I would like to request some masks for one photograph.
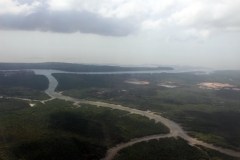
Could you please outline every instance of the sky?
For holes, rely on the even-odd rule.
[[[184,65],[209,67],[215,69],[240,69],[240,0],[128,0],[18,0],[0,0],[0,62],[61,62],[103,64],[136,65]]]

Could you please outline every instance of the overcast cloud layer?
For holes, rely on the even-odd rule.
[[[229,31],[240,31],[240,8],[239,10],[240,0],[167,0],[152,0],[148,1],[144,0],[100,0],[48,0],[37,0],[33,1],[29,0],[0,0],[0,29],[34,30],[56,32],[71,33],[75,32],[90,33],[102,35],[119,36],[124,36],[135,33],[140,30],[163,30],[167,28],[172,28],[177,27],[181,28],[181,32],[186,36],[191,36],[203,38],[206,38],[215,33]]]
[[[0,0],[0,56],[2,62],[39,62],[54,61],[84,63],[99,63],[135,65],[148,64],[170,65],[175,64],[201,66],[211,67],[221,69],[240,69],[240,0]]]

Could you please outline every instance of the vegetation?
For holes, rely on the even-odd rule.
[[[43,100],[51,98],[44,92],[42,92],[48,88],[48,80],[45,76],[41,75],[29,74],[18,74],[6,75],[5,72],[0,72],[0,96],[13,97],[25,98],[30,99]]]
[[[215,150],[210,149],[202,146],[198,146],[199,148],[200,149],[206,153],[212,160],[239,160],[240,158],[234,157],[229,156],[219,152]]]
[[[59,112],[52,114],[50,118],[51,122],[51,126],[55,129],[60,130],[65,130],[82,134],[86,136],[90,136],[91,137],[96,136],[100,139],[104,139],[105,134],[106,141],[108,146],[112,146],[121,142],[125,142],[130,140],[130,139],[154,134],[167,133],[170,131],[167,127],[160,123],[155,124],[155,120],[150,120],[146,117],[134,114],[129,114],[127,111],[113,110],[104,107],[98,108],[91,105],[85,104],[79,109],[75,109],[74,112]]]
[[[106,153],[107,149],[121,142],[125,142],[131,139],[148,135],[163,133],[168,133],[170,130],[160,123],[155,124],[154,121],[142,116],[118,110],[102,107],[98,107],[87,104],[81,104],[81,107],[74,106],[72,102],[57,99],[49,101],[44,104],[39,102],[35,102],[35,106],[31,108],[27,101],[4,98],[7,97],[20,97],[32,99],[46,99],[49,97],[43,92],[48,86],[48,81],[46,77],[32,74],[15,75],[5,76],[4,72],[0,72],[0,159],[49,159],[50,156],[53,159],[101,159]],[[104,101],[123,105],[143,110],[150,110],[169,118],[181,124],[188,132],[192,136],[210,143],[221,146],[240,151],[240,91],[228,89],[208,90],[199,88],[198,84],[204,82],[211,82],[228,83],[240,88],[240,72],[236,71],[220,71],[209,74],[199,75],[192,73],[184,73],[172,74],[168,73],[156,74],[129,74],[93,75],[52,74],[58,80],[59,84],[56,90],[73,97]],[[153,159],[160,155],[164,159],[174,159],[173,157],[180,159],[235,159],[215,151],[199,146],[199,150],[190,146],[182,139],[166,138],[158,141],[154,140],[137,144],[122,151],[116,159]],[[150,84],[141,85],[137,85],[126,83],[126,80],[146,81]],[[158,84],[176,85],[176,88],[166,88]]]
[[[79,72],[109,72],[128,71],[147,71],[166,70],[173,70],[173,68],[169,67],[159,67],[155,68],[151,67],[125,67],[101,65],[89,65],[69,63],[68,63],[48,62],[46,63],[0,63],[0,70],[7,70],[26,69],[49,69],[66,71]]]
[[[107,149],[123,141],[128,141],[133,138],[148,135],[169,132],[168,128],[163,125],[140,115],[130,114],[125,111],[115,110],[103,107],[98,107],[86,104],[81,104],[81,107],[74,106],[72,102],[57,99],[49,101],[44,104],[37,101],[35,107],[30,107],[26,101],[1,98],[0,103],[0,159],[27,159],[31,160],[42,159],[56,159],[60,160],[71,159],[100,159],[105,156]]]
[[[184,140],[178,137],[176,139],[172,137],[173,138],[165,138],[157,140],[151,140],[148,142],[142,142],[138,143],[126,148],[122,149],[119,153],[114,159],[115,160],[147,160],[145,159],[152,160],[160,160],[158,159],[165,160],[210,160],[208,159],[217,160],[238,160],[238,158],[231,157],[220,153],[216,151],[199,146],[200,150],[195,147],[191,146]]]
[[[59,84],[56,90],[59,91],[64,91],[63,94],[81,99],[98,100],[122,105],[143,110],[149,110],[161,113],[162,115],[182,124],[189,133],[190,135],[200,139],[201,140],[221,146],[240,151],[240,91],[223,89],[217,90],[203,89],[199,88],[198,84],[204,82],[209,82],[228,83],[239,88],[240,84],[240,71],[218,71],[210,74],[206,74],[198,75],[194,73],[178,73],[172,74],[168,73],[154,74],[123,74],[101,75],[84,75],[62,74],[52,74],[58,80]],[[140,81],[147,81],[150,83],[146,85],[137,85],[126,83],[124,81],[130,79],[136,79]],[[177,86],[176,88],[166,88],[157,84],[173,84]]]
[[[20,109],[28,108],[30,107],[28,103],[25,101],[13,99],[9,99],[1,98],[0,101],[0,114],[2,115],[14,112],[15,111],[22,110]]]

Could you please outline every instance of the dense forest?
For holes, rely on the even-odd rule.
[[[169,67],[155,67],[157,68],[151,67],[121,67],[117,66],[97,65],[89,65],[72,63],[68,63],[52,62],[47,62],[45,63],[0,63],[0,70],[10,70],[29,69],[47,69],[58,70],[76,72],[109,72],[128,71],[148,71],[167,70],[173,70],[173,68]]]
[[[96,159],[100,159],[105,156],[107,149],[121,142],[128,141],[133,138],[140,137],[147,135],[168,133],[169,129],[161,123],[156,123],[146,117],[134,114],[129,114],[128,112],[119,110],[85,104],[81,104],[81,107],[73,105],[72,102],[56,99],[44,103],[36,102],[34,107],[30,107],[29,103],[26,101],[10,99],[0,98],[0,159],[19,159],[36,160],[49,159],[64,160],[68,159],[70,160],[81,159],[85,160]]]
[[[63,94],[81,99],[98,100],[144,110],[150,110],[158,113],[179,123],[188,131],[190,135],[200,139],[206,142],[212,143],[216,145],[240,151],[240,91],[231,89],[221,89],[217,90],[211,89],[205,89],[199,88],[199,83],[206,82],[228,83],[236,87],[240,86],[240,71],[218,71],[210,74],[204,74],[200,75],[193,73],[178,73],[144,74],[122,74],[100,75],[92,75],[56,74],[52,75],[59,81],[56,91],[63,91]],[[125,82],[130,79],[149,82],[149,84],[141,85],[127,83]],[[158,84],[171,84],[177,86],[174,88],[168,88]]]
[[[157,140],[151,140],[147,142],[142,142],[138,143],[126,148],[122,149],[119,153],[114,159],[115,160],[169,160],[210,160],[208,159],[217,160],[239,160],[239,158],[237,158],[225,155],[213,150],[205,148],[201,146],[198,146],[198,148],[189,145],[186,141],[181,138],[177,137],[177,138],[172,137],[170,138],[165,138]]]
[[[85,104],[74,105],[73,102],[56,99],[44,103],[39,101],[25,101],[9,97],[18,97],[43,100],[50,97],[44,92],[48,87],[48,79],[44,76],[36,75],[31,71],[21,71],[17,72],[13,71],[0,71],[0,159],[49,159],[50,156],[54,159],[100,159],[104,157],[107,150],[113,146],[122,142],[126,142],[131,139],[148,135],[169,133],[169,129],[161,123],[156,123],[146,117],[119,110]],[[66,95],[82,99],[97,100],[118,104],[142,110],[149,110],[173,120],[181,124],[188,133],[190,135],[206,142],[212,143],[215,145],[240,151],[240,91],[236,89],[240,88],[240,72],[236,71],[218,71],[209,74],[185,73],[123,74],[107,74],[103,75],[89,74],[70,74],[56,73],[52,75],[59,81],[56,91],[61,91]],[[156,159],[160,156],[164,159],[203,159],[236,160],[237,158],[230,157],[210,149],[201,146],[195,147],[189,146],[186,141],[180,138],[166,138],[158,140],[152,140],[148,142],[141,142],[122,150],[116,159]],[[219,83],[228,84],[235,87],[218,89],[217,90],[200,88],[198,84],[204,82]]]
[[[26,74],[25,72],[17,72],[10,71],[12,72],[6,72],[0,71],[0,96],[13,97],[25,98],[32,99],[42,100],[50,98],[44,91],[48,88],[49,81],[48,80],[45,76],[41,75],[30,74]]]

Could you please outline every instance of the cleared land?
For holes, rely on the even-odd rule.
[[[192,73],[185,73],[171,74],[167,73],[157,74],[132,74],[110,75],[83,75],[61,74],[54,74],[52,75],[58,79],[59,84],[56,91],[63,91],[63,94],[81,99],[83,98],[93,100],[105,101],[109,103],[122,104],[122,105],[143,110],[151,110],[182,124],[183,127],[188,131],[190,135],[212,144],[240,151],[240,92],[235,90],[206,90],[199,88],[198,84],[204,82],[210,82],[227,83],[238,87],[240,82],[240,75],[238,71],[219,71],[211,74],[199,75]],[[149,85],[138,85],[130,84],[123,82],[128,79],[137,79],[140,81],[148,81]],[[157,85],[165,82],[170,82],[181,85],[175,88],[168,88]]]
[[[209,75],[198,75],[189,73],[173,74],[145,74],[111,75],[85,75],[53,74],[58,77],[59,85],[57,90],[74,97],[105,101],[110,102],[144,110],[151,110],[179,122],[188,130],[191,135],[208,142],[233,149],[238,150],[239,146],[239,92],[235,90],[207,90],[199,88],[198,84],[203,82],[218,83],[225,83],[239,87],[240,80],[238,72],[216,72]],[[31,107],[32,103],[15,99],[7,99],[3,97],[0,98],[0,144],[0,159],[49,159],[50,156],[54,159],[101,159],[106,154],[106,150],[119,143],[128,141],[132,138],[161,133],[167,133],[169,130],[164,126],[159,123],[157,124],[145,117],[114,109],[83,104],[77,106],[70,102],[57,99],[49,101],[44,104],[36,101],[34,107]],[[186,159],[186,156],[191,158],[192,153],[199,153],[196,149],[188,145],[183,141],[174,139],[166,142],[172,145],[166,148],[163,153],[170,153],[173,148],[185,153],[178,159]],[[200,147],[205,154],[198,154],[200,158],[208,157],[214,159],[219,159],[219,153],[206,148]],[[136,80],[150,83],[146,85],[137,85],[125,83],[128,79],[138,79]],[[176,88],[169,88],[162,86],[157,86],[160,84],[173,84],[177,86]],[[148,150],[148,152],[154,154],[150,157],[154,158],[155,150]],[[144,150],[139,149],[135,156],[144,152]],[[17,83],[16,81],[9,86],[11,87]],[[37,80],[36,79],[32,81],[33,85]],[[158,146],[159,144],[151,144],[149,145]],[[149,146],[145,142],[144,147]],[[230,157],[224,155],[226,159]],[[26,86],[32,83],[25,84],[22,82]],[[182,150],[185,148],[190,150]]]

